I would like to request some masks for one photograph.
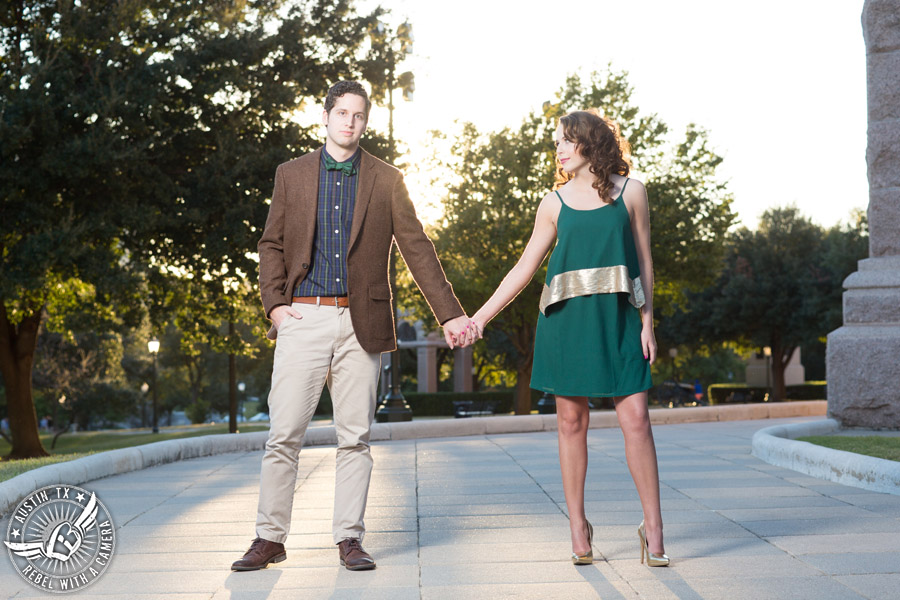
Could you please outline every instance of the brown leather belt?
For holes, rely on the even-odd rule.
[[[318,296],[304,297],[293,296],[291,301],[295,303],[310,304],[343,307],[349,307],[349,299],[347,296],[329,297]]]

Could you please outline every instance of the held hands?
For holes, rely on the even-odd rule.
[[[482,337],[481,331],[473,321],[466,314],[444,322],[443,326],[445,339],[451,349],[457,346],[464,347],[471,345],[476,341]]]

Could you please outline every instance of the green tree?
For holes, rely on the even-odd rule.
[[[379,8],[361,17],[350,0],[298,2],[279,17],[281,3],[275,0],[213,1],[125,0],[120,2],[19,0],[0,7],[0,141],[0,215],[5,226],[0,237],[0,358],[13,439],[12,458],[46,455],[38,437],[31,378],[38,333],[42,326],[63,333],[68,300],[77,294],[90,296],[100,311],[115,306],[115,319],[135,324],[147,307],[157,328],[172,314],[190,315],[209,332],[225,321],[247,320],[245,309],[254,295],[256,230],[264,221],[275,165],[313,146],[313,133],[294,124],[292,114],[312,98],[320,99],[331,81],[357,73],[364,50],[362,32],[384,12]],[[247,344],[237,333],[218,339],[224,351],[237,355]]]
[[[869,256],[869,245],[867,214],[864,210],[856,209],[851,212],[849,223],[838,224],[828,229],[824,236],[823,245],[822,265],[829,277],[827,304],[823,325],[827,327],[821,335],[821,340],[824,344],[827,333],[843,325],[843,280],[858,269],[858,261]]]
[[[383,50],[384,39],[408,40],[409,26],[401,25],[397,31],[378,20],[384,14],[380,8],[365,16],[355,14],[351,2],[319,2],[290,12],[273,35],[258,18],[253,24],[234,19],[213,29],[183,28],[177,33],[181,43],[162,64],[168,71],[170,109],[162,111],[157,128],[176,132],[158,152],[177,161],[179,167],[165,172],[173,193],[145,249],[145,261],[166,266],[152,275],[157,325],[174,313],[183,355],[187,358],[194,402],[199,402],[203,381],[197,360],[207,348],[228,355],[228,388],[231,431],[236,431],[237,385],[237,357],[252,355],[259,347],[251,342],[261,337],[267,325],[260,310],[256,280],[256,244],[266,217],[274,167],[321,144],[316,127],[303,128],[284,116],[306,104],[319,105],[332,81],[359,75],[372,81],[374,100],[384,99],[382,75],[396,61]],[[365,146],[377,156],[385,158],[391,147],[377,132],[371,132]],[[310,62],[309,50],[316,46],[332,50]],[[215,408],[217,402],[206,400],[204,404]]]
[[[770,346],[772,352],[773,396],[776,401],[785,399],[785,368],[797,347],[814,345],[841,323],[841,281],[856,268],[856,261],[866,255],[867,247],[864,220],[860,219],[852,227],[837,227],[827,231],[800,214],[796,207],[769,209],[762,215],[757,231],[741,228],[731,236],[723,269],[714,284],[699,293],[691,294],[688,300],[686,318],[676,317],[673,321],[681,321],[683,330],[692,329],[700,341],[733,341],[752,347]]]
[[[52,332],[45,332],[39,337],[33,379],[34,387],[49,395],[49,400],[54,403],[51,415],[56,429],[64,431],[73,423],[83,430],[97,424],[109,424],[125,418],[137,407],[137,394],[127,386],[121,364],[123,348],[121,337],[114,332],[70,331],[67,336]]]
[[[486,300],[520,256],[530,236],[539,200],[548,192],[554,180],[555,162],[552,135],[559,117],[570,110],[593,107],[617,121],[632,146],[634,167],[645,174],[651,209],[652,248],[657,286],[655,308],[658,313],[670,311],[671,303],[688,289],[700,289],[715,276],[722,250],[722,238],[734,218],[730,208],[731,198],[714,174],[722,159],[708,147],[705,131],[689,126],[683,141],[671,147],[663,141],[668,127],[655,115],[642,115],[631,99],[632,91],[625,73],[610,71],[593,74],[586,80],[570,75],[554,101],[545,103],[541,112],[531,112],[519,126],[484,135],[468,122],[453,140],[439,139],[440,150],[435,160],[450,176],[439,184],[446,187],[443,221],[434,230],[434,242],[457,295],[468,310],[472,312]],[[516,411],[521,414],[531,411],[529,384],[538,304],[546,273],[543,266],[516,300],[496,317],[486,332],[487,342],[476,350],[501,356],[505,364],[517,374]]]

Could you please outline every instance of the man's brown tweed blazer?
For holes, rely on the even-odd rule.
[[[349,304],[354,331],[363,349],[371,353],[391,351],[396,347],[395,329],[388,272],[390,248],[395,238],[404,259],[440,324],[465,313],[443,271],[433,246],[416,215],[400,171],[362,150],[357,195],[347,252]],[[291,304],[292,292],[309,272],[316,228],[320,158],[321,149],[283,164],[276,169],[274,191],[264,231],[258,245],[260,265],[259,283],[262,301],[267,317],[277,305]],[[275,340],[277,332],[273,324],[266,336]]]

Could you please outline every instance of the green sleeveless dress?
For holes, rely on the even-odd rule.
[[[642,325],[639,309],[645,302],[636,250],[627,209],[622,198],[627,179],[617,199],[610,204],[591,210],[577,210],[567,206],[557,191],[562,206],[557,221],[557,242],[550,259],[538,317],[531,383],[532,388],[563,396],[607,397],[628,395],[646,390],[652,386],[649,361],[644,358],[640,337]]]

